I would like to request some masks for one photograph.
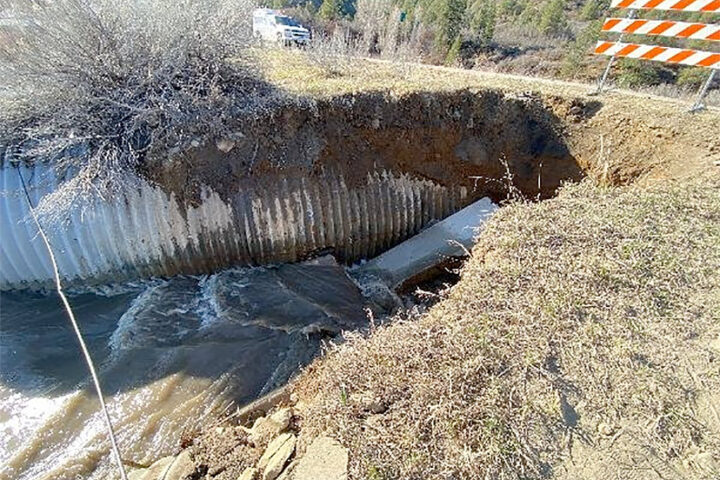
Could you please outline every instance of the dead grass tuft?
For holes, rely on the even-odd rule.
[[[602,478],[612,473],[621,478],[661,478],[652,472],[678,472],[674,478],[718,478],[720,428],[697,402],[709,392],[720,392],[720,338],[720,179],[646,187],[601,188],[588,181],[563,188],[557,198],[537,204],[515,203],[500,210],[484,229],[458,284],[426,316],[398,321],[335,347],[301,376],[294,389],[305,406],[301,428],[305,440],[327,431],[351,449],[351,478],[460,478],[511,479],[564,475],[584,449],[606,450]],[[613,452],[636,452],[655,461],[656,467],[616,461]],[[376,397],[388,409],[373,415],[358,398]],[[699,452],[705,460],[702,468],[687,460]]]

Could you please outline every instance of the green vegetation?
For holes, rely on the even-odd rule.
[[[696,87],[704,83],[708,78],[710,74],[707,68],[693,67],[686,67],[681,70],[675,83],[680,86],[691,86]]]
[[[479,4],[473,17],[472,24],[472,28],[477,34],[481,42],[486,45],[492,41],[497,23],[497,9],[495,1],[480,1],[475,4]]]
[[[542,33],[553,35],[559,35],[565,32],[567,25],[567,18],[564,10],[565,0],[551,0],[542,8],[539,24],[539,28]]]
[[[450,66],[454,66],[457,62],[459,58],[460,54],[461,42],[461,38],[458,34],[450,48],[446,57],[445,64]]]
[[[620,59],[617,63],[618,74],[617,77],[618,84],[623,87],[633,88],[645,85],[656,85],[660,82],[660,78],[657,65],[649,62],[632,59]]]

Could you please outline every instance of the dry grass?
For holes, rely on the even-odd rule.
[[[560,476],[581,460],[583,449],[610,452],[590,477],[569,474],[569,478],[719,478],[720,423],[700,401],[720,389],[720,180],[715,179],[650,187],[601,188],[587,181],[564,188],[556,199],[536,204],[515,203],[504,208],[486,225],[458,283],[444,300],[422,318],[401,320],[375,330],[368,337],[352,336],[305,372],[294,388],[305,405],[301,429],[305,440],[327,431],[351,449],[351,478],[392,479],[445,478],[515,479]],[[388,408],[382,415],[366,411],[362,397],[379,398]],[[618,460],[630,452],[652,457],[655,467]],[[697,454],[706,460],[693,462]]]

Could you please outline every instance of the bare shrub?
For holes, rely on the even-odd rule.
[[[224,133],[229,118],[261,108],[272,97],[270,88],[260,80],[244,53],[249,41],[252,0],[115,1],[111,0],[61,0],[50,2],[30,2],[19,0],[6,4],[0,11],[0,78],[0,150],[5,160],[55,160],[57,164],[90,167],[73,186],[75,193],[68,197],[96,194],[96,182],[111,192],[123,176],[112,173],[132,171],[144,162],[163,160],[174,153]]]

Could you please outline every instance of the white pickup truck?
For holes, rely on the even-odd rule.
[[[293,44],[300,45],[305,45],[309,43],[311,37],[310,30],[301,26],[298,22],[291,18],[271,9],[263,8],[258,8],[253,13],[253,35],[255,39],[262,41],[273,41],[286,46]]]

